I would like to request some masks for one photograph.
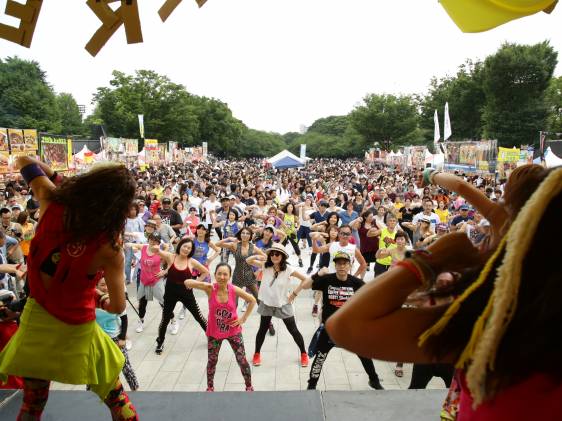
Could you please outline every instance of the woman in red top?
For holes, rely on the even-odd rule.
[[[128,211],[135,193],[135,180],[123,165],[98,166],[85,174],[64,180],[58,188],[52,183],[58,181],[58,175],[46,165],[29,157],[18,157],[17,162],[23,177],[32,188],[40,204],[40,221],[30,247],[27,278],[30,294],[21,318],[20,327],[0,355],[0,381],[10,374],[24,377],[23,405],[17,420],[39,420],[46,403],[50,381],[74,384],[87,384],[108,406],[114,420],[137,420],[136,411],[130,402],[118,378],[124,362],[123,356],[116,344],[98,326],[95,320],[96,304],[112,313],[120,314],[125,309],[124,260],[121,237]],[[95,286],[103,270],[109,293],[98,297]]]
[[[428,252],[416,252],[355,295],[327,324],[327,329],[336,343],[362,355],[385,360],[398,360],[422,363],[456,363],[461,388],[458,414],[451,414],[459,420],[562,420],[562,342],[559,335],[562,322],[562,262],[558,241],[562,236],[562,167],[549,170],[537,165],[526,165],[513,170],[505,189],[505,202],[501,204],[492,202],[476,189],[451,174],[425,173],[426,181],[433,182],[460,194],[473,204],[492,224],[492,236],[489,250],[482,254],[474,248],[465,234],[456,232],[445,236],[429,246]],[[418,287],[431,288],[435,275],[446,271],[460,271],[463,275],[455,286],[460,295],[451,303],[427,308],[401,308],[407,296]]]

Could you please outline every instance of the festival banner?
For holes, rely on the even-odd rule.
[[[126,139],[122,138],[121,140],[123,143],[125,156],[134,157],[138,155],[138,140],[136,139]]]
[[[499,147],[498,150],[498,155],[497,160],[500,162],[517,162],[520,160],[521,150],[518,148],[509,148]]]
[[[10,163],[10,156],[8,151],[0,151],[0,174],[4,174],[8,173],[12,171]]]
[[[158,140],[154,139],[145,139],[145,148],[144,146],[145,154],[145,163],[150,164],[158,162]]]
[[[34,151],[34,152],[38,150],[38,145],[37,130],[33,129],[23,129],[24,145],[25,150],[28,151]]]
[[[121,138],[115,138],[107,137],[109,138],[105,138],[105,148],[107,152],[114,154],[118,154],[123,152],[121,148],[122,148],[121,144],[122,146]]]
[[[69,150],[69,145],[71,145],[71,141],[68,137],[57,135],[41,134],[40,138],[41,152],[41,159],[55,171],[64,171],[68,170]]]
[[[470,172],[494,172],[496,158],[497,140],[483,140],[476,142],[472,141],[460,142],[447,142],[444,144],[445,154],[445,161],[444,168],[448,170],[458,170]]]
[[[6,128],[0,128],[0,151],[9,151],[8,132]]]
[[[10,143],[10,148],[12,153],[21,152],[25,151],[25,144],[23,134],[23,130],[19,129],[14,129],[8,128],[8,135]]]
[[[208,154],[208,142],[202,142],[202,148],[203,157],[206,158]]]
[[[158,146],[158,160],[161,162],[166,162],[167,144],[168,143],[159,143]]]

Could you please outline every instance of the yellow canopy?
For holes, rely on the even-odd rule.
[[[440,0],[440,2],[450,16],[459,28],[464,32],[483,32],[513,20],[534,14],[543,11],[549,14],[554,8],[558,0]]]

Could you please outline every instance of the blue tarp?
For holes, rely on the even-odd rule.
[[[290,157],[291,156],[286,156],[273,163],[272,164],[273,167],[279,169],[293,168],[304,167],[303,163]]]

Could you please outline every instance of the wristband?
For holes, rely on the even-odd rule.
[[[419,269],[414,263],[407,259],[406,260],[398,261],[400,262],[396,263],[395,267],[402,267],[406,269],[412,273],[420,284],[423,284],[423,275],[421,271]]]
[[[31,181],[40,176],[46,176],[45,172],[43,170],[38,164],[32,163],[20,169],[20,173],[25,181],[28,185],[32,182]]]
[[[423,171],[422,176],[423,176],[422,178],[424,186],[426,186],[431,184],[430,176],[431,174],[434,170],[433,168],[427,168]]]
[[[429,178],[430,184],[435,184],[434,179],[434,178],[436,175],[441,173],[441,171],[435,170],[433,170],[429,175],[428,180]]]

